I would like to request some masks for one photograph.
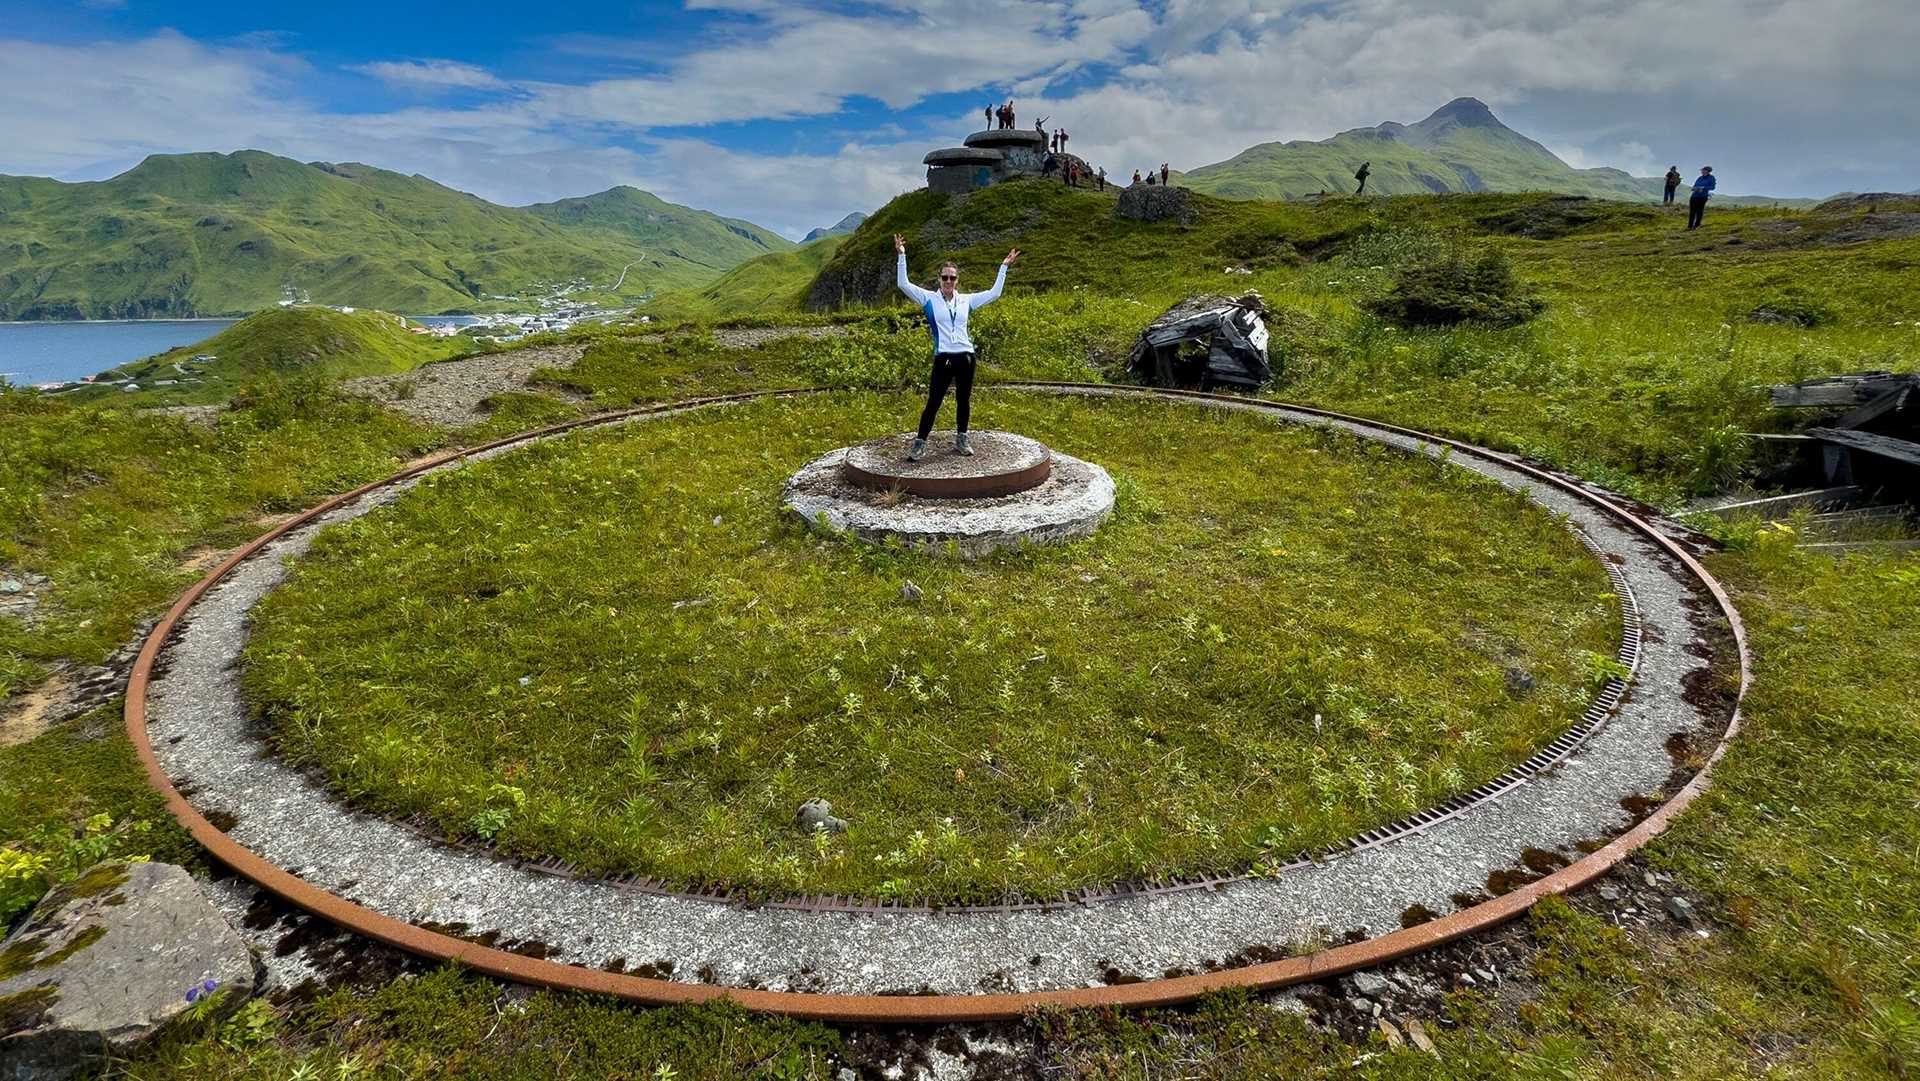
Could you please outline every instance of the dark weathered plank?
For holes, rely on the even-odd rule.
[[[1913,386],[1900,386],[1885,392],[1835,421],[1833,427],[1841,429],[1856,429],[1861,428],[1892,413],[1902,410],[1914,392]]]
[[[1878,371],[1810,380],[1789,385],[1777,385],[1770,388],[1772,403],[1776,408],[1857,406],[1870,401],[1891,390],[1920,385],[1920,376]]]
[[[1843,486],[1752,499],[1710,508],[1708,512],[1724,519],[1749,516],[1771,519],[1784,517],[1803,509],[1824,509],[1849,505],[1859,500],[1863,493],[1859,487]]]
[[[1827,443],[1920,467],[1920,443],[1867,432],[1829,428],[1811,428],[1806,434]]]

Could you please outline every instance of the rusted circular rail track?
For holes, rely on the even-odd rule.
[[[1367,419],[1297,405],[1199,392],[1062,382],[1021,382],[999,386],[1079,395],[1141,397],[1223,404],[1250,411],[1307,415],[1394,434],[1496,463],[1599,508],[1635,531],[1683,567],[1710,594],[1728,623],[1738,658],[1740,679],[1727,727],[1699,771],[1666,803],[1600,848],[1567,866],[1505,894],[1410,928],[1300,956],[1224,970],[1118,985],[1010,993],[943,995],[865,995],[771,991],[687,983],[591,969],[523,956],[417,927],[322,890],[238,844],[199,813],[175,788],[154,753],[147,732],[147,687],[160,652],[195,602],[227,574],[283,535],[375,490],[482,452],[568,431],[703,406],[822,393],[814,388],[768,390],[663,403],[588,417],[445,453],[321,503],[245,545],[182,595],[149,634],[131,672],[125,706],[126,730],[152,784],[163,794],[171,812],[212,856],[280,899],[360,934],[426,958],[457,961],[482,973],[533,985],[605,993],[651,1004],[691,1003],[727,996],[749,1009],[830,1021],[882,1024],[953,1022],[1010,1018],[1036,1007],[1137,1007],[1175,1004],[1226,988],[1276,988],[1380,964],[1513,919],[1542,897],[1566,892],[1591,882],[1662,832],[1701,792],[1740,726],[1740,705],[1752,673],[1744,625],[1725,590],[1690,553],[1637,515],[1561,476],[1473,445]],[[1604,717],[1624,689],[1610,684],[1579,724],[1502,778],[1419,816],[1357,837],[1345,847],[1367,847],[1437,823],[1466,804],[1487,799],[1566,756]],[[815,897],[808,907],[845,912],[863,906]],[[1621,659],[1639,644],[1637,621],[1628,617]],[[1225,876],[1175,884],[1166,888],[1199,888],[1230,880]],[[1622,593],[1623,610],[1631,614],[1631,600]]]

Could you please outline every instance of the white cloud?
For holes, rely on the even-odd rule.
[[[456,59],[379,60],[354,69],[400,88],[479,99],[456,108],[431,100],[394,110],[338,115],[301,98],[307,68],[287,39],[252,37],[211,45],[175,33],[73,46],[0,39],[0,171],[97,178],[150,152],[255,147],[303,159],[357,160],[424,174],[499,202],[524,203],[631,183],[672,199],[763,222],[793,236],[922,183],[921,154],[978,126],[979,104],[1016,95],[1024,124],[1044,113],[1074,134],[1074,150],[1117,174],[1167,161],[1182,169],[1224,159],[1259,141],[1324,136],[1384,120],[1415,121],[1454,96],[1476,95],[1573,163],[1658,172],[1670,161],[1714,160],[1729,189],[1813,194],[1850,186],[1920,187],[1920,81],[1911,63],[1920,35],[1907,0],[1353,0],[1050,0],[928,5],[880,0],[856,8],[765,0],[700,0],[716,27],[684,43],[555,37],[549,46],[623,65],[643,60],[649,73],[569,82],[521,80]],[[785,120],[811,140],[786,153],[750,153],[679,133],[705,125]],[[905,111],[954,98],[937,134],[915,115],[856,131],[838,119],[850,98],[872,99]]]
[[[377,61],[350,68],[394,85],[419,89],[478,90],[505,89],[507,84],[483,68],[451,60]]]

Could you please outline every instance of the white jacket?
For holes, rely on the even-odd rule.
[[[1007,266],[1002,263],[993,286],[987,291],[976,293],[956,293],[950,302],[936,290],[928,291],[909,281],[906,254],[900,253],[897,260],[896,284],[900,291],[920,305],[928,320],[933,337],[936,354],[973,353],[976,349],[968,334],[968,319],[970,312],[999,298],[1005,282]]]

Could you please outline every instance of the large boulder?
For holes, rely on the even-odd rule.
[[[47,895],[0,951],[0,1080],[19,1081],[68,1078],[91,1068],[100,1058],[128,1053],[207,995],[224,990],[217,1008],[233,1008],[250,997],[256,986],[255,960],[244,943],[184,869],[169,864],[109,862],[98,865]]]
[[[1116,212],[1119,217],[1146,222],[1170,220],[1185,224],[1195,221],[1196,212],[1192,204],[1190,191],[1186,188],[1143,184],[1130,185],[1121,192],[1117,203]]]

